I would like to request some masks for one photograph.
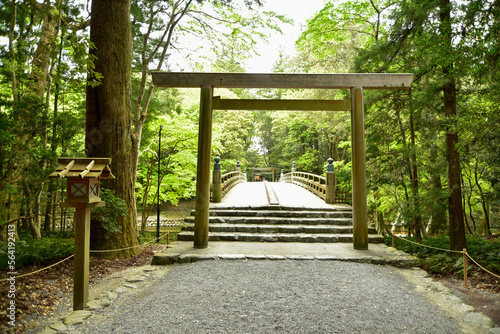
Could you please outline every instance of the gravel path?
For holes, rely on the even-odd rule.
[[[460,333],[460,326],[437,308],[427,302],[415,291],[413,286],[391,267],[345,262],[319,261],[202,261],[190,264],[174,264],[168,273],[149,287],[121,296],[108,307],[98,311],[90,318],[75,328],[80,333],[283,333]]]

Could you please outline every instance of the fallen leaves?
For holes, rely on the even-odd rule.
[[[16,280],[16,327],[12,329],[11,333],[23,333],[28,326],[30,320],[26,321],[28,318],[32,321],[41,315],[45,318],[49,317],[56,309],[61,302],[64,296],[71,293],[73,288],[73,258],[58,265],[30,276],[21,277]],[[130,267],[143,266],[149,264],[154,254],[154,251],[164,247],[160,245],[150,245],[139,254],[129,259],[106,259],[95,257],[90,257],[90,272],[89,279],[91,285],[100,278]],[[43,266],[35,265],[18,268],[18,275],[29,273],[41,269]],[[0,313],[0,327],[8,328],[6,314]],[[5,310],[11,299],[5,298],[0,298],[0,310]],[[8,291],[8,282],[0,282],[0,295],[4,296],[4,291]]]

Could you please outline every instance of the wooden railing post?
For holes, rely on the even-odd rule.
[[[328,204],[334,204],[336,201],[336,192],[335,177],[335,173],[333,164],[333,159],[329,157],[328,162],[326,174],[326,201],[324,201]]]
[[[216,156],[214,160],[215,160],[213,171],[213,191],[212,202],[215,203],[220,203],[221,201],[222,195],[221,173],[220,157]]]
[[[240,161],[237,161],[236,170],[237,172],[241,172],[241,170]]]
[[[296,171],[296,163],[297,162],[293,161],[291,171],[291,181],[292,185],[294,183],[294,179],[293,175]]]

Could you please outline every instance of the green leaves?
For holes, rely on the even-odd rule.
[[[190,112],[181,109],[178,114],[165,114],[150,118],[143,134],[143,147],[139,158],[138,175],[136,187],[136,197],[140,206],[146,208],[157,203],[158,195],[162,203],[169,202],[176,205],[180,199],[186,199],[192,197],[195,192],[197,137],[197,121]],[[158,175],[158,133],[160,124],[162,127],[162,139],[160,157],[160,170]],[[158,180],[160,180],[160,190],[158,194]]]
[[[100,191],[100,197],[105,203],[105,207],[96,207],[91,210],[91,217],[92,221],[98,221],[107,234],[104,238],[108,238],[112,234],[117,233],[121,233],[122,231],[117,219],[119,217],[127,217],[128,208],[126,202],[121,198],[115,195],[114,191],[109,189],[101,188]]]
[[[27,239],[16,241],[16,266],[22,266],[36,264],[46,265],[57,260],[59,260],[71,255],[74,253],[74,238],[64,238],[57,236],[51,236],[41,239]],[[6,268],[8,263],[8,254],[7,243],[4,243],[0,251],[0,267]]]

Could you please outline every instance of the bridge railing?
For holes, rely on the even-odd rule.
[[[240,171],[232,171],[234,172],[229,172],[222,175],[221,178],[221,192],[222,196],[220,197],[224,197],[227,193],[230,190],[236,185],[242,182],[246,182],[246,178],[245,174]]]
[[[211,190],[211,199],[213,203],[220,203],[222,199],[227,193],[230,190],[236,185],[242,182],[246,182],[246,174],[241,172],[240,161],[237,162],[236,171],[226,173],[221,175],[220,157],[216,157],[213,172],[213,180]]]
[[[325,200],[325,202],[329,204],[340,203],[351,203],[351,194],[347,191],[341,191],[336,188],[336,181],[333,163],[332,165],[333,159],[329,158],[328,163],[326,177],[306,172],[296,172],[295,162],[293,162],[292,168],[292,172],[282,175],[279,182],[285,182],[295,184],[304,188],[319,197]]]
[[[300,186],[304,188],[313,193],[319,197],[326,199],[326,177],[321,176],[305,172],[290,172],[283,177],[284,182],[292,183]]]

